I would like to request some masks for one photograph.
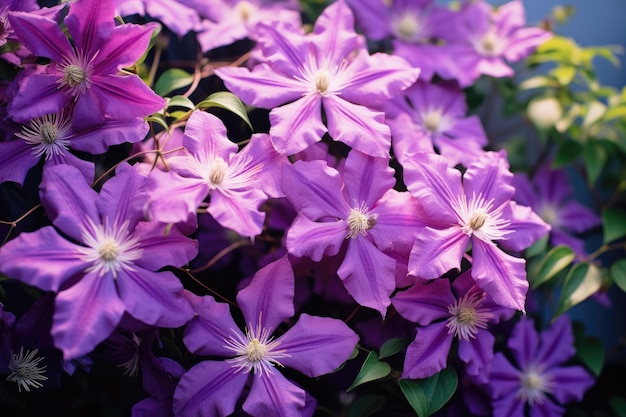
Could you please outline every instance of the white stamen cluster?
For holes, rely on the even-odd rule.
[[[369,209],[363,201],[361,204],[352,208],[347,219],[348,231],[346,238],[354,239],[360,234],[364,236],[367,235],[367,230],[373,228],[377,223],[378,214],[370,214]]]
[[[303,67],[299,68],[300,75],[294,75],[294,78],[305,85],[306,91],[303,95],[312,94],[318,94],[323,97],[327,97],[331,95],[340,95],[342,89],[350,76],[346,68],[349,62],[344,59],[339,65],[335,64],[325,63],[318,64],[310,60],[306,62]]]
[[[213,160],[212,160],[209,166],[208,181],[210,186],[216,187],[220,185],[226,176],[228,169],[228,164],[221,157],[217,157]]]
[[[544,374],[542,368],[532,365],[527,369],[522,371],[519,376],[520,380],[520,388],[516,394],[516,398],[521,399],[528,403],[529,405],[542,404],[546,397],[546,394],[552,392],[554,387],[554,383],[549,376]]]
[[[422,124],[426,130],[432,133],[440,133],[445,131],[449,129],[453,123],[453,121],[450,116],[444,113],[442,109],[429,109],[421,114]]]
[[[69,89],[70,93],[73,97],[77,97],[85,93],[91,86],[92,63],[97,55],[96,53],[89,61],[82,51],[78,50],[74,56],[70,57],[64,57],[63,61],[59,64],[59,68],[64,75],[57,82],[60,88],[65,88]]]
[[[453,333],[462,340],[468,341],[475,337],[480,329],[486,329],[488,321],[494,316],[489,309],[482,306],[483,301],[485,297],[485,293],[478,290],[471,290],[453,304],[447,307],[450,317],[446,325],[450,334]]]
[[[419,13],[411,11],[406,11],[391,18],[391,27],[394,34],[399,39],[408,43],[416,43],[421,41],[428,37],[428,33],[429,31],[425,19]]]
[[[40,362],[45,358],[37,357],[38,349],[24,351],[21,346],[19,354],[12,353],[11,358],[9,362],[8,367],[11,372],[7,378],[7,381],[15,382],[18,386],[18,392],[24,390],[30,393],[30,388],[40,388],[43,386],[40,381],[44,381],[48,379],[45,375],[46,365],[40,366]]]
[[[244,22],[248,22],[253,14],[254,15],[257,9],[253,4],[245,0],[238,2],[235,6],[234,11],[240,18]]]
[[[49,160],[55,155],[64,155],[68,149],[70,142],[69,138],[70,136],[71,121],[65,118],[62,113],[57,113],[53,114],[48,114],[31,120],[28,125],[23,125],[21,131],[14,135],[22,139],[29,145],[33,146],[32,153],[38,158],[45,154],[45,159]]]
[[[227,360],[238,371],[243,371],[247,373],[253,371],[255,375],[263,376],[267,376],[273,373],[274,366],[283,366],[278,359],[289,356],[284,349],[277,349],[281,342],[272,339],[269,329],[261,327],[261,313],[256,329],[250,323],[246,330],[245,338],[238,332],[233,329],[233,335],[226,341],[224,347],[234,352],[237,357]]]
[[[468,202],[464,193],[457,201],[453,202],[453,207],[457,214],[462,231],[469,236],[474,236],[485,242],[489,242],[499,240],[504,240],[511,231],[506,229],[510,224],[510,220],[501,218],[503,207],[493,208],[493,199],[487,201],[480,195],[472,195],[472,197]]]
[[[129,220],[120,225],[111,225],[107,218],[103,225],[96,225],[91,220],[89,229],[83,232],[83,242],[87,247],[82,248],[83,260],[93,263],[86,271],[94,271],[99,275],[103,275],[108,273],[112,273],[113,277],[117,279],[117,273],[122,269],[133,270],[133,262],[142,256],[142,249],[138,247],[138,243],[136,238],[130,235],[128,228]]]
[[[500,39],[496,33],[492,29],[485,34],[479,37],[475,38],[472,42],[475,50],[480,54],[484,56],[491,57],[500,55],[505,47],[503,39]]]

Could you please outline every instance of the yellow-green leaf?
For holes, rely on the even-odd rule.
[[[252,125],[248,117],[245,107],[238,97],[231,93],[226,91],[220,91],[212,94],[197,105],[197,109],[204,109],[214,107],[222,108],[231,112],[238,116],[249,126],[251,130],[254,130]]]
[[[570,270],[564,282],[560,298],[557,309],[556,316],[560,315],[574,306],[585,300],[600,289],[602,285],[602,274],[600,269],[596,265],[585,263],[579,263]]]

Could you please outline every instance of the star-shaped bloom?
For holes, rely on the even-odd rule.
[[[402,378],[419,379],[429,377],[442,370],[447,366],[449,353],[454,339],[458,339],[458,354],[461,360],[466,363],[466,372],[480,382],[487,382],[493,356],[493,347],[495,339],[488,329],[489,323],[496,323],[502,319],[508,319],[514,314],[514,310],[501,307],[494,303],[488,295],[476,285],[470,274],[469,270],[456,277],[451,285],[449,279],[438,279],[430,281],[418,280],[407,290],[399,292],[392,299],[393,305],[402,317],[419,324],[415,340],[408,345]]]
[[[73,127],[71,114],[62,111],[54,114],[48,114],[31,120],[22,126],[20,131],[15,133],[12,139],[5,142],[0,142],[0,182],[11,181],[22,184],[28,171],[41,160],[45,161],[44,168],[59,164],[67,164],[77,167],[88,182],[92,182],[94,175],[94,164],[76,157],[70,150],[76,150],[95,154],[104,153],[109,146],[126,142],[135,142],[141,140],[148,131],[147,123],[141,118],[118,120],[106,118],[101,125],[82,130],[78,130]]]
[[[419,151],[433,151],[436,147],[440,154],[446,157],[451,167],[460,164],[467,166],[484,153],[482,149],[488,143],[487,138],[479,118],[475,115],[466,117],[467,107],[464,94],[455,84],[430,84],[420,80],[415,84],[405,91],[400,98],[392,101],[386,112],[392,117],[387,121],[391,128],[393,150],[400,163],[412,154]]]
[[[185,329],[184,342],[190,351],[199,355],[226,358],[223,362],[213,359],[203,361],[193,367],[181,378],[174,395],[174,414],[184,416],[191,415],[203,417],[226,417],[232,413],[248,382],[251,386],[243,403],[243,410],[254,417],[271,416],[282,417],[312,414],[312,410],[304,414],[309,396],[304,390],[287,379],[278,369],[283,367],[294,369],[309,377],[316,377],[333,371],[349,357],[357,343],[359,337],[340,320],[302,314],[294,325],[282,334],[275,334],[277,327],[285,320],[295,315],[293,301],[295,286],[293,271],[287,258],[283,257],[258,271],[248,286],[238,293],[237,300],[246,324],[245,332],[239,329],[231,315],[227,304],[215,302],[212,297],[205,296],[196,304],[197,315]]]
[[[283,188],[288,199],[299,213],[287,233],[287,250],[293,255],[300,257],[309,257],[318,263],[325,256],[335,256],[346,245],[345,254],[337,272],[347,290],[357,303],[377,310],[384,316],[396,283],[397,256],[407,255],[412,245],[419,227],[423,225],[419,203],[408,193],[394,190],[394,171],[389,167],[387,158],[371,157],[354,150],[350,153],[341,172],[327,166],[325,161],[298,161],[291,167],[286,168],[283,177]]]
[[[89,187],[76,168],[68,165],[56,165],[45,171],[41,187],[42,204],[55,227],[47,226],[30,233],[23,233],[0,249],[0,270],[6,275],[46,291],[56,292],[52,332],[55,345],[63,351],[65,359],[76,358],[91,351],[112,333],[125,312],[144,323],[164,327],[180,327],[188,321],[193,313],[189,304],[182,296],[182,285],[176,276],[169,271],[155,272],[168,265],[181,266],[189,262],[197,252],[197,243],[185,237],[174,228],[165,234],[166,225],[143,221],[143,208],[146,198],[143,190],[145,178],[129,165],[123,163],[116,171],[115,177],[107,181],[99,194]]]
[[[600,224],[600,218],[594,211],[575,200],[572,188],[566,172],[562,170],[551,170],[547,164],[540,167],[533,176],[532,181],[524,174],[519,173],[514,176],[513,184],[516,188],[515,201],[530,207],[545,221],[551,226],[550,237],[550,243],[554,245],[566,244],[571,248],[579,259],[586,256],[584,241],[571,234],[585,232]]]
[[[455,20],[455,12],[448,8],[436,5],[433,0],[397,0],[393,1],[379,0],[347,0],[354,11],[357,24],[369,39],[380,40],[391,37],[394,55],[402,57],[415,67],[420,68],[420,79],[430,81],[436,73],[446,76],[447,64],[451,58],[447,46],[447,35]]]
[[[262,62],[252,69],[225,67],[216,70],[216,74],[224,80],[226,86],[247,104],[272,109],[270,113],[270,135],[275,148],[281,153],[290,155],[301,151],[320,140],[327,131],[334,140],[340,141],[366,154],[381,157],[388,157],[390,145],[390,134],[388,126],[384,122],[384,114],[377,109],[416,81],[420,70],[412,68],[401,58],[384,54],[369,55],[362,40],[354,31],[354,19],[350,8],[341,0],[327,7],[317,20],[313,32],[305,36],[299,29],[284,25],[276,27],[262,24],[258,26],[258,41],[263,55]],[[322,108],[326,119],[325,125],[322,116]]]
[[[291,0],[211,0],[209,5],[203,0],[202,9],[207,17],[197,30],[198,41],[203,51],[207,51],[220,46],[228,45],[238,40],[247,38],[256,39],[256,25],[260,22],[268,24],[286,23],[295,26],[300,26],[301,20],[298,2]],[[193,4],[199,0],[190,0]]]
[[[286,158],[274,150],[267,134],[256,134],[252,136],[249,143],[239,153],[237,145],[228,139],[225,126],[218,118],[205,112],[198,111],[191,115],[188,121],[182,143],[189,152],[183,156],[173,156],[167,159],[170,172],[154,170],[149,174],[148,183],[150,199],[146,209],[151,219],[167,223],[187,222],[190,218],[195,219],[195,213],[206,197],[210,196],[208,211],[222,226],[230,228],[243,236],[253,237],[261,233],[265,215],[258,208],[270,197],[282,197],[280,186],[281,165],[287,162]]]
[[[528,288],[524,259],[509,255],[496,245],[500,244],[508,250],[521,251],[548,232],[550,228],[528,207],[518,205],[511,200],[515,191],[511,184],[513,174],[509,171],[505,153],[486,152],[483,156],[469,166],[461,182],[461,172],[450,167],[444,157],[430,153],[417,153],[414,158],[405,162],[404,169],[405,182],[409,190],[423,205],[428,225],[422,229],[411,252],[409,263],[409,274],[428,279],[437,278],[452,269],[458,269],[470,242],[472,246],[472,276],[480,287],[499,305],[524,311],[525,295]]]
[[[47,17],[23,12],[13,12],[9,14],[9,19],[17,37],[34,55],[51,59],[50,63],[44,72],[36,72],[23,79],[20,83],[18,92],[8,106],[9,116],[19,123],[28,123],[31,119],[60,112],[75,101],[74,122],[80,129],[101,124],[107,116],[116,119],[124,119],[147,116],[163,108],[165,101],[151,90],[137,75],[123,74],[121,68],[130,67],[140,58],[147,48],[154,26],[126,24],[115,26],[114,0],[79,0],[69,4],[70,11],[64,21],[72,40],[72,44],[57,22]]]
[[[448,37],[450,44],[449,48],[451,56],[449,71],[451,76],[458,81],[461,87],[467,87],[482,75],[486,75],[494,77],[507,77],[512,76],[514,72],[507,62],[516,62],[528,56],[535,48],[549,39],[553,35],[546,30],[536,27],[525,27],[525,13],[523,4],[521,0],[515,0],[502,5],[495,9],[484,0],[465,2],[458,14],[455,24],[450,26],[450,33]]]
[[[595,379],[583,367],[564,365],[575,355],[574,341],[571,324],[567,316],[563,315],[539,335],[532,320],[523,317],[515,327],[507,344],[512,354],[513,362],[500,351],[494,355],[489,384],[495,416],[525,417],[525,405],[529,407],[531,416],[561,417],[565,411],[562,405],[569,402],[582,400],[585,391],[593,385]]]

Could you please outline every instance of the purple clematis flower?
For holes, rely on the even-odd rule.
[[[595,379],[582,366],[563,366],[575,354],[574,341],[570,320],[567,316],[563,315],[541,334],[537,334],[532,320],[523,317],[515,327],[507,344],[512,353],[513,363],[502,353],[495,353],[489,383],[495,416],[525,417],[525,405],[529,406],[530,416],[561,417],[565,411],[561,405],[573,401],[581,401],[585,391],[593,385]]]
[[[260,21],[267,24],[286,23],[297,27],[301,25],[301,20],[298,2],[293,0],[210,0],[208,5],[206,0],[202,0],[202,9],[209,19],[203,20],[198,30],[197,38],[202,50],[206,52],[220,46],[228,45],[238,40],[247,38],[256,39],[256,26]],[[181,1],[194,3],[198,0],[183,0]]]
[[[387,114],[394,118],[388,120],[391,129],[393,150],[400,163],[414,153],[420,151],[434,151],[434,147],[438,148],[440,154],[447,158],[450,166],[462,165],[467,166],[484,153],[482,148],[488,144],[487,138],[479,118],[475,116],[465,117],[467,110],[464,93],[455,84],[431,84],[419,81],[404,92],[402,98],[392,101],[387,110]]]
[[[450,31],[450,25],[455,23],[455,12],[445,7],[435,5],[433,0],[397,0],[393,1],[379,0],[347,0],[354,11],[357,24],[369,39],[380,40],[390,37],[392,41],[394,54],[407,60],[411,65],[420,69],[420,79],[430,81],[437,72],[445,76],[447,63],[450,59],[447,46],[447,35]]]
[[[511,200],[515,191],[511,184],[513,174],[509,171],[505,153],[488,152],[469,166],[461,182],[461,172],[448,166],[446,158],[430,153],[417,153],[414,158],[405,162],[404,169],[405,182],[409,190],[420,201],[428,218],[428,225],[421,230],[411,252],[409,263],[409,274],[426,279],[437,278],[452,269],[458,269],[466,250],[471,242],[473,259],[472,276],[478,285],[500,306],[524,310],[525,296],[528,288],[524,259],[511,256],[498,247],[497,243],[510,250],[517,251],[523,250],[549,231],[550,227],[541,220],[530,208],[518,205]]]
[[[290,254],[300,257],[309,257],[318,262],[325,256],[335,256],[346,244],[346,251],[337,272],[345,287],[357,303],[377,310],[384,316],[396,283],[396,270],[400,269],[394,253],[400,255],[409,253],[419,227],[423,225],[419,203],[408,193],[399,192],[393,189],[395,184],[394,171],[389,167],[387,158],[375,158],[353,150],[349,154],[341,173],[327,166],[324,161],[298,161],[283,174],[283,188],[287,197],[299,214],[288,231],[286,245]]]
[[[181,378],[174,395],[174,413],[181,416],[224,417],[232,413],[248,382],[251,388],[243,403],[243,410],[254,417],[267,416],[290,416],[311,415],[314,411],[307,407],[307,393],[284,377],[276,368],[281,367],[292,368],[310,377],[315,377],[331,372],[348,359],[358,340],[358,336],[340,320],[302,314],[294,325],[275,339],[272,335],[281,323],[294,315],[293,301],[295,286],[293,271],[287,258],[283,257],[258,271],[249,285],[238,293],[237,303],[241,308],[246,325],[245,332],[241,331],[232,318],[227,304],[215,302],[212,297],[207,296],[196,302],[197,317],[190,322],[185,331],[184,342],[190,351],[199,355],[229,358],[223,361],[207,360],[194,366]]]
[[[317,20],[313,32],[307,36],[291,26],[274,27],[262,24],[258,25],[258,41],[265,60],[250,71],[245,68],[224,67],[216,70],[216,74],[224,80],[226,86],[246,103],[256,106],[273,109],[270,113],[270,135],[275,148],[281,153],[292,155],[319,141],[327,131],[334,140],[340,141],[366,154],[379,157],[388,157],[390,145],[390,134],[388,126],[384,122],[384,114],[377,109],[416,81],[420,70],[412,68],[401,58],[384,54],[369,55],[362,39],[354,31],[354,19],[351,11],[344,1],[340,0],[327,7]],[[322,107],[326,118],[326,126],[322,117]]]
[[[448,279],[438,279],[430,281],[419,280],[407,290],[399,292],[392,299],[395,309],[405,318],[422,326],[417,329],[417,336],[407,349],[402,377],[416,379],[426,378],[444,369],[448,364],[447,358],[454,338],[458,339],[458,354],[461,360],[466,363],[466,372],[480,382],[487,382],[493,356],[494,337],[488,329],[488,324],[510,319],[516,310],[501,307],[494,303],[488,295],[476,285],[469,270],[457,277],[451,285]]]
[[[194,315],[190,305],[182,296],[182,285],[176,276],[168,271],[154,272],[168,265],[181,266],[190,261],[197,252],[197,243],[187,238],[173,228],[166,234],[166,225],[142,221],[145,196],[143,189],[145,179],[128,164],[122,164],[116,171],[116,176],[105,183],[99,195],[89,187],[75,167],[67,165],[57,165],[45,171],[40,192],[42,204],[53,223],[63,234],[50,225],[31,233],[23,233],[0,249],[0,270],[6,275],[46,291],[57,292],[52,330],[55,345],[63,351],[65,359],[73,359],[91,351],[112,333],[125,312],[147,324],[163,327],[180,327]]]
[[[546,30],[536,27],[525,27],[525,13],[522,1],[516,0],[502,5],[495,9],[484,0],[465,2],[458,14],[455,24],[451,25],[448,40],[451,44],[448,49],[453,59],[449,60],[450,65],[449,70],[450,75],[459,82],[461,87],[467,87],[482,75],[486,75],[494,77],[511,77],[514,73],[513,69],[505,62],[516,62],[528,56],[535,48],[549,39],[553,35]]]
[[[45,161],[44,168],[59,164],[75,165],[88,182],[92,182],[94,178],[94,164],[83,160],[71,153],[69,149],[97,154],[106,152],[109,146],[127,142],[138,142],[148,133],[148,124],[141,118],[114,120],[107,117],[101,125],[82,130],[78,130],[73,127],[72,116],[62,111],[60,113],[50,114],[35,118],[27,124],[23,125],[20,131],[16,132],[12,140],[0,143],[0,182],[11,181],[22,184],[28,171],[42,159]]]
[[[572,233],[581,233],[587,231],[600,224],[600,217],[589,208],[574,200],[571,184],[564,170],[551,170],[547,164],[540,167],[535,174],[531,182],[525,174],[516,173],[513,180],[516,191],[514,199],[521,204],[529,206],[547,223],[551,225],[550,243],[554,245],[565,244],[571,248],[579,259],[586,256],[584,241],[573,236]]]
[[[137,14],[141,16],[149,16],[160,21],[168,28],[179,36],[183,36],[190,31],[197,29],[200,22],[200,17],[197,10],[185,5],[184,1],[174,0],[115,0],[116,11],[116,15],[127,16]]]
[[[190,218],[194,220],[196,211],[205,198],[210,195],[208,211],[222,226],[232,229],[243,236],[253,237],[261,233],[265,214],[259,211],[260,205],[271,197],[279,197],[283,194],[279,184],[282,164],[287,162],[286,158],[275,151],[267,134],[256,134],[252,136],[248,145],[238,152],[238,146],[227,138],[225,125],[218,118],[205,112],[197,111],[189,117],[182,143],[189,150],[186,156],[173,156],[167,159],[171,172],[153,170],[148,177],[148,188],[150,192],[150,199],[146,209],[152,220],[168,223],[187,222]]]
[[[145,53],[154,25],[141,26],[130,24],[114,26],[114,0],[79,0],[69,4],[70,10],[64,22],[72,38],[72,45],[56,21],[46,17],[22,12],[9,13],[9,19],[17,37],[34,55],[49,58],[51,61],[45,72],[32,73],[21,81],[18,93],[8,105],[9,116],[19,123],[28,123],[31,119],[60,112],[75,101],[74,125],[80,129],[102,124],[107,116],[117,120],[146,116],[162,109],[166,101],[157,95],[136,75],[123,74],[120,69],[131,66]]]

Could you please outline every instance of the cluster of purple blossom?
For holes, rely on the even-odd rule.
[[[23,184],[30,168],[42,166],[39,200],[51,224],[16,236],[0,248],[0,273],[49,293],[30,315],[48,316],[49,334],[42,343],[63,353],[56,366],[49,357],[43,366],[42,346],[22,344],[27,314],[17,321],[11,313],[0,309],[0,374],[26,392],[44,385],[53,368],[83,365],[99,344],[108,345],[129,376],[142,371],[145,391],[152,397],[134,406],[135,416],[157,411],[176,416],[228,416],[240,408],[252,416],[309,416],[315,412],[316,400],[279,370],[288,367],[310,378],[330,373],[348,360],[360,339],[355,330],[337,318],[313,316],[299,310],[298,281],[314,272],[316,294],[378,311],[382,320],[396,312],[418,329],[404,356],[402,378],[425,379],[450,366],[452,342],[457,339],[463,375],[490,399],[495,416],[523,416],[526,403],[532,415],[558,416],[564,403],[579,399],[594,380],[581,366],[563,366],[574,355],[571,325],[562,317],[539,337],[530,319],[521,318],[507,343],[514,359],[494,350],[493,325],[524,311],[528,286],[523,251],[552,229],[552,239],[584,251],[561,226],[576,224],[575,232],[598,224],[594,214],[569,199],[559,175],[543,170],[536,176],[557,175],[538,190],[546,199],[537,199],[528,180],[511,174],[505,151],[483,151],[489,143],[477,116],[468,116],[462,89],[483,76],[503,77],[514,75],[507,62],[518,61],[551,36],[543,29],[526,27],[522,3],[516,0],[494,9],[483,1],[462,2],[456,11],[425,0],[337,0],[324,10],[307,34],[294,1],[181,0],[175,1],[81,0],[46,9],[31,1],[0,1],[0,42],[17,45],[0,57],[21,67],[15,79],[3,88],[4,139],[0,144],[0,181]],[[178,35],[195,32],[202,52],[248,37],[256,42],[246,67],[224,66],[214,71],[228,89],[248,105],[269,110],[269,133],[254,133],[243,145],[230,141],[225,124],[214,115],[198,110],[190,112],[183,130],[174,126],[141,145],[146,158],[133,164],[121,161],[110,180],[95,179],[96,167],[85,154],[103,154],[113,145],[141,142],[151,131],[145,118],[168,105],[132,69],[145,52],[158,24],[115,24],[115,15],[150,14]],[[253,242],[271,229],[285,238],[255,265],[251,281],[237,293],[234,317],[228,304],[187,289],[180,277],[208,245],[215,245],[226,229]],[[151,347],[159,341],[158,328],[183,328],[186,349],[201,358],[189,370],[171,358],[155,356]],[[369,40],[391,40],[393,54],[367,52],[366,38],[355,31],[355,22]],[[484,414],[471,398],[466,405],[477,414]]]

